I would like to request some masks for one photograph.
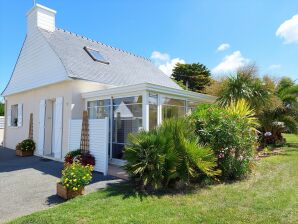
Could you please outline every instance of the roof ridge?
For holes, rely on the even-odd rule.
[[[63,32],[68,33],[74,36],[78,37],[82,39],[88,40],[92,42],[100,44],[104,46],[109,47],[111,48],[122,52],[136,57],[150,62],[152,61],[148,58],[138,55],[135,54],[124,50],[119,48],[114,47],[110,45],[108,45],[106,44],[92,39],[81,35],[73,32],[71,32],[61,28],[56,28],[56,30],[59,30]]]

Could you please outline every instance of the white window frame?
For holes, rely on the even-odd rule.
[[[23,104],[11,104],[7,109],[7,117],[6,115],[7,126],[11,128],[18,128],[23,126]],[[11,109],[14,107],[18,108],[17,109],[16,114],[17,123],[16,126],[12,120],[13,116],[12,115],[13,110]]]

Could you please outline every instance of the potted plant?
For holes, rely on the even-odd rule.
[[[92,176],[93,166],[88,165],[84,166],[81,163],[75,162],[72,163],[65,167],[62,171],[62,176],[60,180],[57,184],[57,195],[67,200],[78,196],[83,194],[84,192],[84,186],[85,186],[91,182],[92,178]]]
[[[28,139],[24,140],[20,143],[17,144],[16,149],[16,155],[19,156],[23,157],[26,156],[33,156],[33,155],[35,148],[35,142],[31,139]]]
[[[70,165],[71,164],[75,161],[80,162],[81,164],[85,166],[88,165],[95,166],[95,160],[94,156],[89,153],[83,154],[82,154],[80,149],[73,151],[67,153],[64,158],[64,166]]]

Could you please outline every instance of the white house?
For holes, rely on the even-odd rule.
[[[37,4],[27,13],[27,33],[10,80],[2,94],[5,100],[6,108],[6,117],[4,139],[4,146],[14,149],[17,143],[28,137],[29,121],[30,113],[33,113],[33,124],[34,140],[37,145],[36,155],[58,160],[62,160],[65,154],[77,145],[79,134],[75,130],[80,123],[76,121],[81,118],[83,110],[88,110],[91,123],[90,127],[100,132],[97,137],[93,137],[100,147],[91,146],[98,162],[121,164],[123,157],[123,149],[127,141],[127,137],[130,132],[136,132],[142,129],[149,130],[162,122],[166,118],[183,116],[200,102],[213,102],[214,98],[210,96],[183,90],[173,81],[152,64],[149,60],[62,29],[56,28],[55,23],[55,11],[41,5]]]

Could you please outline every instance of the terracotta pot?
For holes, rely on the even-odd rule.
[[[33,156],[33,151],[28,151],[16,150],[16,156],[26,157],[27,156]]]
[[[68,189],[61,184],[62,183],[57,183],[57,195],[64,199],[66,199],[66,200],[74,198],[80,195],[83,195],[84,193],[84,187],[82,187],[79,189],[75,191]]]

